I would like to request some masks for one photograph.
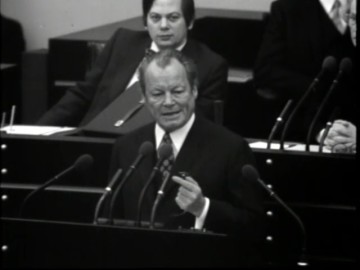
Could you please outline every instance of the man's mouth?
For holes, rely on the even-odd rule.
[[[167,117],[177,116],[179,113],[179,111],[175,111],[171,112],[164,112],[163,111],[162,116]]]
[[[165,41],[169,40],[173,37],[172,36],[171,34],[167,35],[159,35],[159,39]]]

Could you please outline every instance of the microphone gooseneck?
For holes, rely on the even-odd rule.
[[[160,202],[164,195],[164,190],[167,183],[170,177],[170,173],[169,172],[163,180],[160,188],[157,193],[156,199],[155,200],[151,211],[150,222],[150,229],[153,229],[154,227],[155,220],[156,216],[157,209]]]
[[[32,191],[26,196],[21,205],[19,213],[19,215],[20,219],[23,215],[25,207],[28,203],[31,198],[32,198],[41,191],[58,181],[71,172],[74,171],[78,173],[84,173],[88,170],[89,170],[93,163],[93,158],[90,154],[85,154],[79,157],[78,157],[76,161],[69,167],[49,180]]]
[[[165,159],[169,158],[173,151],[171,145],[167,144],[162,144],[158,150],[159,156],[158,160],[153,169],[149,177],[142,190],[141,191],[138,202],[137,211],[137,216],[136,225],[137,227],[141,227],[141,223],[142,213],[143,203],[145,195],[149,187],[158,171],[161,165]]]
[[[113,189],[114,189],[115,185],[120,177],[122,173],[122,169],[120,168],[118,168],[118,169],[107,186],[106,186],[102,195],[98,201],[95,209],[93,221],[93,224],[97,224],[98,222],[98,217],[103,203],[107,197],[107,196],[111,194]]]
[[[284,126],[280,141],[280,149],[283,150],[284,148],[284,143],[287,132],[289,128],[290,124],[304,102],[308,97],[310,93],[316,91],[318,85],[320,81],[321,81],[325,74],[335,72],[336,67],[337,63],[336,59],[332,56],[327,56],[323,62],[321,71],[320,72],[316,78],[312,82],[307,90],[300,99],[291,113],[289,117]]]
[[[267,149],[270,149],[271,147],[271,143],[276,132],[280,126],[283,122],[284,117],[285,115],[288,111],[293,101],[294,100],[290,100],[292,99],[288,100],[285,106],[279,116],[276,120],[276,121],[272,129],[268,138],[267,147]]]
[[[287,212],[291,214],[291,215],[296,221],[300,228],[302,234],[303,240],[300,257],[300,261],[299,259],[298,264],[300,266],[307,266],[308,264],[306,259],[307,245],[307,241],[306,243],[307,237],[305,227],[303,223],[299,217],[280,197],[261,180],[257,171],[252,165],[247,164],[243,166],[242,171],[243,176],[247,179],[251,181],[257,181],[269,194],[272,197],[283,207],[284,207]]]
[[[306,145],[305,147],[306,151],[310,151],[310,143],[311,139],[313,136],[314,129],[316,124],[328,101],[331,95],[337,87],[343,76],[350,73],[352,69],[352,63],[350,59],[349,58],[345,58],[341,60],[339,71],[331,86],[329,90],[326,94],[319,107],[311,123],[307,134],[306,141]]]
[[[144,141],[146,142],[143,142],[139,149],[139,151],[138,155],[135,160],[132,164],[128,169],[124,177],[120,183],[117,187],[112,197],[111,197],[109,213],[109,219],[111,225],[113,222],[113,211],[116,199],[117,199],[118,195],[138,165],[143,159],[144,157],[148,155],[154,151],[154,147],[152,143],[148,141]]]

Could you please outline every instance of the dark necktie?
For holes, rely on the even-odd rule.
[[[171,169],[175,160],[174,153],[172,150],[172,154],[166,159],[163,162],[159,169],[162,175],[162,180],[166,178],[168,174],[170,174]],[[172,148],[173,149],[173,146],[171,138],[169,134],[170,133],[165,133],[165,134],[160,144],[159,148],[164,144],[169,144]]]
[[[148,47],[145,51],[145,57],[149,57],[155,54],[156,52],[153,50],[149,48]]]

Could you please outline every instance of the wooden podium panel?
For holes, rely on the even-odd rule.
[[[2,267],[41,268],[106,268],[151,267],[236,267],[249,266],[250,250],[238,240],[225,235],[202,232],[188,231],[153,230],[142,228],[103,226],[81,223],[54,222],[35,220],[1,218],[3,243],[2,262]],[[256,264],[261,265],[258,260]]]
[[[357,230],[357,174],[356,157],[351,155],[328,154],[260,149],[253,149],[260,176],[267,184],[271,184],[273,189],[293,210],[302,220],[307,231],[308,255],[315,264],[328,266],[334,264],[338,266],[352,266],[356,264],[357,244],[356,240]],[[86,180],[74,179],[67,179],[59,185],[94,187],[100,192],[86,192],[66,194],[67,192],[59,189],[50,191],[38,200],[38,204],[48,209],[36,217],[45,219],[82,222],[88,222],[92,220],[93,210],[102,188],[106,185],[108,169],[113,139],[60,136],[41,137],[37,136],[1,135],[2,144],[7,146],[1,149],[2,169],[7,169],[7,173],[2,175],[1,190],[3,195],[7,193],[10,199],[2,202],[2,217],[16,217],[19,199],[24,197],[24,190],[14,189],[11,185],[39,184],[67,167],[80,155],[84,153],[90,153],[95,158],[94,171]],[[270,196],[265,195],[265,201],[268,229],[264,244],[267,264],[272,264],[280,262],[293,263],[298,258],[302,240],[299,227],[291,216]],[[50,199],[57,199],[57,208],[50,208]],[[69,209],[72,205],[76,205],[71,212],[63,212],[67,215],[59,215],[61,210]],[[289,252],[294,255],[289,258]]]

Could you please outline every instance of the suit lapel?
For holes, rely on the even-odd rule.
[[[304,11],[304,12],[299,11],[300,15],[301,13],[306,14],[307,19],[303,20],[304,25],[304,29],[311,29],[308,34],[310,35],[309,39],[311,42],[311,46],[314,48],[312,49],[313,55],[313,59],[317,59],[317,55],[321,54],[321,45],[319,42],[319,36],[321,36],[321,34],[320,23],[313,23],[315,22],[319,22],[319,12],[321,7],[319,1],[315,1],[311,0],[309,1],[304,1],[302,7]]]
[[[123,53],[123,58],[119,61],[116,75],[114,77],[114,81],[112,85],[112,90],[110,94],[110,100],[113,100],[126,89],[127,86],[139,65],[144,57],[145,53],[145,49],[150,46],[150,40],[147,36],[145,37],[141,37],[138,42],[128,45],[128,51]]]

